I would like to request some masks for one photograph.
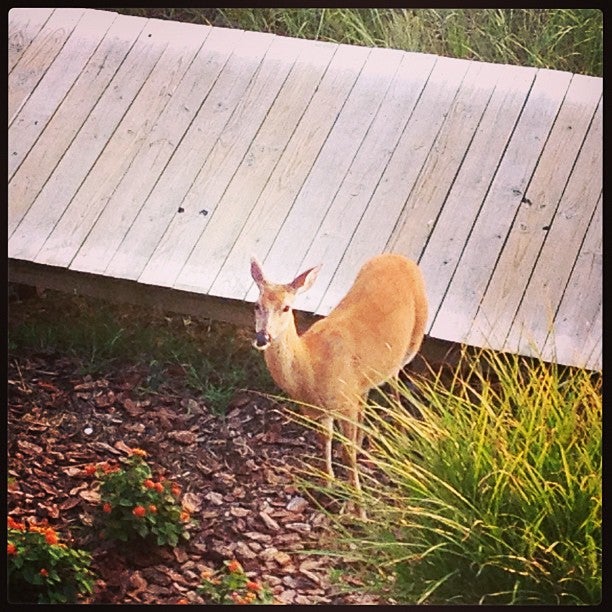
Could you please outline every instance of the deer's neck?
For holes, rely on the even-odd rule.
[[[265,352],[265,361],[272,376],[276,383],[280,387],[294,399],[304,401],[309,401],[310,376],[310,368],[304,344],[298,334],[294,323],[292,323],[283,334],[274,340]]]

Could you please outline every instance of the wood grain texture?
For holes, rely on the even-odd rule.
[[[48,19],[24,51],[19,59],[16,67],[10,72],[8,82],[8,114],[10,126],[18,112],[37,86],[39,82],[62,48],[66,41],[84,13],[84,9],[68,8],[59,8],[54,10]]]
[[[89,61],[80,75],[50,119],[42,132],[9,182],[8,236],[11,236],[57,166],[88,117],[97,104],[146,23],[144,19],[122,15],[117,17],[100,45]],[[61,177],[66,180],[62,172]]]
[[[602,288],[603,271],[602,266],[602,198],[600,197],[583,243],[580,248],[578,255],[558,309],[555,315],[552,330],[549,334],[541,350],[542,357],[547,360],[565,361],[581,367],[592,367],[592,362],[600,356],[603,331],[601,326]]]
[[[555,314],[569,278],[588,226],[602,191],[602,102],[600,102],[563,194],[530,277],[528,284],[505,341],[505,346],[510,350],[523,354],[533,352],[535,346],[540,352],[552,327]],[[593,293],[594,299],[598,299],[595,285]],[[559,359],[565,360],[565,356],[558,355]]]
[[[10,9],[8,19],[8,72],[10,73],[32,41],[50,17],[54,10],[53,8],[23,8],[15,7]]]
[[[524,196],[525,191],[568,87],[571,77],[569,73],[539,70],[524,107],[475,222],[445,296],[431,327],[431,333],[437,337],[452,338],[469,343],[468,330],[477,311],[513,220]]]
[[[498,347],[502,344],[522,296],[556,210],[602,93],[602,80],[592,77],[576,75],[573,78],[554,125],[511,227],[508,236],[469,332],[470,340],[478,345],[488,343]]]
[[[31,205],[9,240],[9,257],[35,260],[49,236],[55,230],[69,205],[73,200],[106,146],[166,47],[163,22],[153,21],[147,23],[133,46],[83,124]],[[55,235],[60,244],[54,252],[48,253],[49,258],[58,263],[71,259],[74,249],[70,233],[66,235]],[[98,191],[92,197],[104,198],[108,188],[105,184],[104,177],[97,176],[94,182],[90,179],[89,188]],[[79,218],[67,218],[65,224],[79,224]],[[65,252],[60,245],[65,241],[70,244]],[[87,207],[88,201],[82,201],[82,206]],[[118,159],[116,163],[121,164],[124,159]]]
[[[87,11],[80,20],[64,45],[44,75],[44,87],[37,87],[29,97],[11,124],[8,136],[9,147],[8,166],[9,179],[11,178],[80,74],[117,16],[116,14],[104,11]]]
[[[496,172],[501,158],[511,136],[536,74],[536,69],[504,65],[504,78],[498,81],[467,152],[449,191],[445,197],[444,204],[434,224],[419,263],[426,280],[429,303],[429,329],[441,304],[451,279],[458,265],[464,246],[470,235],[476,219]]]
[[[226,30],[214,28],[205,42],[205,62],[198,79],[193,85],[194,93],[198,92],[202,97],[202,101],[195,109],[195,115],[162,172],[156,177],[136,217],[105,270],[108,275],[136,280],[140,276],[167,229],[175,217],[184,197],[236,105],[246,86],[245,79],[241,77],[243,70],[254,70],[255,61],[246,61],[244,68],[240,53],[235,51],[244,44],[246,49],[252,48],[247,41],[241,42],[248,35],[240,30]],[[192,209],[189,213],[192,221],[198,211]]]
[[[420,174],[426,159],[470,64],[466,61],[447,58],[437,58],[432,70],[415,71],[415,76],[422,75],[422,82],[417,89],[416,105],[408,109],[409,119],[362,217],[320,303],[318,309],[320,313],[328,313],[347,292],[361,266],[369,258],[385,250],[387,242],[400,215],[406,201]],[[413,99],[409,104],[415,104]]]
[[[249,265],[249,259],[252,254],[262,259],[272,246],[274,239],[315,162],[319,153],[343,106],[369,53],[367,49],[339,45],[334,47],[334,55],[324,75],[262,192],[254,204],[242,230],[233,246],[213,287],[221,295],[238,295],[244,298],[252,284]]]

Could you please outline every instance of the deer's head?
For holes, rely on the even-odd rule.
[[[253,346],[259,350],[264,350],[287,330],[290,325],[294,325],[293,310],[292,306],[298,294],[310,288],[314,282],[321,266],[309,269],[296,277],[291,283],[285,284],[271,283],[265,279],[261,266],[255,257],[251,257],[251,275],[259,290],[260,294],[255,306],[255,337]]]

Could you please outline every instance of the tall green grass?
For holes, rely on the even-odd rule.
[[[368,522],[352,522],[357,519],[330,515],[335,523],[327,552],[352,558],[367,575],[363,581],[375,590],[391,585],[390,597],[402,604],[597,604],[601,597],[601,575],[602,439],[600,378],[580,369],[568,373],[557,366],[513,356],[483,352],[475,357],[464,356],[462,366],[450,381],[439,375],[415,381],[415,391],[402,390],[403,395],[419,409],[423,419],[414,418],[391,401],[372,405],[365,426],[371,443],[363,461],[374,469],[363,470],[363,502],[368,510]],[[344,483],[337,480],[332,488],[322,488],[329,495],[359,501],[359,497]],[[319,487],[311,479],[302,483],[308,491]]]
[[[534,66],[601,76],[603,68],[603,13],[597,9],[386,9],[360,9],[338,8],[318,9],[252,8],[192,9],[113,9],[134,14],[266,32],[289,36],[351,44],[385,47],[493,62]]]

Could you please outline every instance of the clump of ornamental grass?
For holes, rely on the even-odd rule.
[[[415,380],[411,389],[400,387],[401,396],[422,416],[416,418],[390,398],[368,406],[364,426],[369,443],[360,458],[363,493],[360,497],[344,480],[337,479],[331,487],[319,485],[312,468],[301,484],[310,492],[361,503],[367,508],[368,519],[362,522],[351,516],[332,514],[332,533],[325,552],[351,558],[364,574],[363,583],[402,604],[597,604],[601,599],[602,422],[601,376],[584,370],[567,368],[519,356],[482,351],[476,355],[465,351],[455,373],[449,378],[440,372]]]
[[[85,474],[98,477],[100,499],[97,518],[101,528],[101,536],[109,540],[118,540],[124,542],[138,540],[161,546],[167,545],[176,546],[181,538],[186,540],[190,537],[188,527],[192,520],[189,513],[180,503],[181,490],[179,485],[167,479],[153,477],[152,471],[145,459],[146,452],[141,449],[132,449],[130,456],[126,459],[123,466],[106,463],[86,465]]]
[[[92,592],[95,577],[90,569],[91,555],[85,551],[73,548],[61,540],[56,530],[47,525],[38,525],[32,522],[20,522],[9,516],[7,528],[8,586],[8,600],[14,603],[56,603],[61,604],[78,602],[79,598]]]

